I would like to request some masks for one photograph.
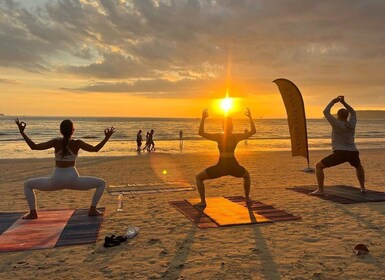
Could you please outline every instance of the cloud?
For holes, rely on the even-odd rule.
[[[83,91],[142,92],[145,88],[166,92],[174,92],[180,87],[184,90],[200,81],[215,80],[224,85],[229,77],[240,82],[255,79],[270,81],[278,77],[292,77],[304,83],[320,85],[326,81],[337,84],[352,82],[362,87],[379,86],[384,84],[385,76],[380,70],[385,61],[385,37],[378,34],[383,34],[385,2],[381,0],[368,1],[350,0],[343,1],[289,0],[254,1],[250,0],[224,1],[200,0],[159,1],[149,0],[116,1],[106,0],[95,1],[57,0],[33,7],[29,7],[11,0],[0,3],[0,62],[2,66],[38,72],[58,72],[69,73],[81,79],[97,79],[97,83],[83,87]]]
[[[131,57],[125,56],[115,52],[110,53],[106,53],[102,55],[102,60],[85,66],[70,66],[66,67],[66,71],[75,74],[83,75],[96,78],[106,79],[129,78],[141,78],[145,77],[154,76],[155,74],[152,70],[146,67],[138,61]]]
[[[6,84],[17,85],[22,83],[18,81],[17,80],[9,79],[4,79],[0,78],[0,84]]]

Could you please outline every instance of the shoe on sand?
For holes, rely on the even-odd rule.
[[[368,254],[369,252],[368,248],[363,244],[359,244],[354,247],[354,252],[355,250],[356,255]]]
[[[108,237],[110,236],[106,236],[105,239],[105,241],[103,246],[106,247],[112,247],[120,245],[121,241],[120,241],[113,237],[115,236]]]

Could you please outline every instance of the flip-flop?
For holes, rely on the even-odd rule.
[[[106,236],[105,239],[105,241],[103,246],[106,247],[112,247],[120,245],[121,241],[120,241],[116,239],[111,238],[113,237]]]
[[[125,236],[116,236],[116,238],[113,234],[111,237],[112,239],[120,242],[124,242],[127,241],[127,237]]]

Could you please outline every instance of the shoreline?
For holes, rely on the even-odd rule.
[[[171,152],[161,151],[149,152],[151,153],[146,152],[136,153],[134,150],[129,153],[131,154],[121,155],[103,155],[102,153],[96,154],[89,153],[83,152],[83,154],[78,157],[77,161],[81,160],[85,158],[89,159],[106,158],[127,158],[125,157],[133,158],[149,156],[154,155],[168,155],[172,156],[177,155],[183,156],[184,155],[196,155],[200,156],[205,155],[212,155],[219,156],[219,152],[214,150],[209,150],[202,152],[193,151]],[[251,150],[244,149],[237,151],[236,149],[235,155],[237,158],[237,155],[242,155],[258,153],[291,153],[291,150],[284,149],[280,150]],[[0,162],[4,161],[15,160],[27,160],[36,159],[45,160],[54,159],[54,156],[46,156],[42,157],[34,157],[12,158],[0,158]],[[364,151],[377,151],[381,150],[385,151],[385,147],[371,147],[369,148],[364,148],[358,149],[359,152]],[[325,148],[323,149],[309,149],[309,153],[328,152],[332,153],[331,147],[330,149]],[[300,158],[300,156],[295,156]]]

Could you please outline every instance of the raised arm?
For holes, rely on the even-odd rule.
[[[339,97],[335,98],[327,105],[323,111],[323,113],[325,117],[331,125],[336,124],[337,121],[338,123],[338,120],[331,115],[330,111],[333,106],[340,101],[340,98]]]
[[[202,117],[199,128],[198,132],[198,136],[199,135],[209,140],[216,141],[218,140],[218,134],[214,134],[206,133],[204,130],[205,119],[208,118],[209,114],[208,115],[208,110],[209,109],[205,108],[202,113]]]
[[[85,142],[81,140],[78,140],[78,142],[79,148],[89,152],[98,152],[107,142],[112,135],[116,131],[114,127],[110,127],[112,128],[106,128],[104,131],[105,137],[100,143],[95,146],[92,145]]]
[[[250,123],[251,130],[247,132],[238,135],[239,139],[239,141],[250,138],[250,137],[256,133],[256,130],[254,122],[252,117],[251,112],[249,108],[247,108],[245,114],[249,119]]]
[[[53,139],[52,140],[45,142],[39,143],[37,144],[33,141],[26,135],[24,131],[26,127],[26,123],[22,121],[21,123],[17,117],[15,120],[15,122],[19,129],[20,134],[21,134],[25,141],[27,143],[31,150],[45,150],[54,147],[55,141],[57,140]]]

